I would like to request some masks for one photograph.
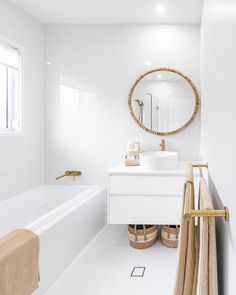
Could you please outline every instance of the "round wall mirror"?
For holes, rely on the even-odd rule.
[[[191,124],[197,113],[199,106],[199,95],[197,89],[191,79],[184,74],[174,69],[168,68],[157,68],[149,71],[140,76],[135,82],[130,90],[128,102],[130,111],[132,116],[138,125],[146,131],[160,136],[176,134],[181,131]]]

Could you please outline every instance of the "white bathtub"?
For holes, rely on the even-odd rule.
[[[105,189],[97,186],[53,185],[55,186],[42,186],[11,198],[4,201],[0,202],[0,237],[8,232],[17,228],[27,228],[39,235],[40,241],[40,274],[41,278],[40,287],[33,295],[43,294],[60,275],[71,263],[74,259],[88,244],[92,239],[105,224]]]

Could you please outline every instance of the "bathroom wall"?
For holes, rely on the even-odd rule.
[[[236,290],[235,284],[236,270],[236,210],[235,179],[236,155],[235,151],[236,141],[235,129],[236,123],[236,103],[235,94],[236,60],[235,56],[236,52],[236,5],[235,1],[229,0],[205,0],[202,28],[202,113],[201,152],[204,158],[209,164],[210,186],[216,205],[222,208],[223,205],[227,205],[230,210],[230,222],[226,223],[223,219],[217,219],[218,246],[220,286],[220,290],[219,294],[230,295],[235,294]]]
[[[6,135],[0,134],[0,200],[4,199],[20,192],[30,189],[43,183],[43,130],[42,126],[43,94],[43,72],[42,68],[43,50],[43,43],[42,26],[20,10],[5,0],[0,0],[0,39],[7,40],[23,48],[23,95],[22,100],[23,122],[23,133],[19,135]]]
[[[126,141],[131,138],[137,138],[141,141],[143,149],[159,149],[160,137],[149,134],[139,128],[129,114],[127,98],[131,85],[140,74],[154,67],[166,66],[173,67],[189,75],[199,88],[200,80],[200,26],[195,25],[113,25],[45,25],[45,60],[47,64],[45,74],[45,169],[47,183],[54,183],[55,177],[70,169],[82,169],[83,175],[77,182],[82,183],[106,183],[105,170],[122,162]],[[198,159],[200,128],[199,116],[191,126],[179,134],[166,138],[168,149],[178,151],[182,160],[194,160]],[[67,96],[61,92],[61,83],[71,87]],[[60,183],[71,183],[71,179],[60,180]]]

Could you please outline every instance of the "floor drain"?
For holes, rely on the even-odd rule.
[[[131,273],[130,277],[143,277],[146,269],[146,267],[134,267]]]

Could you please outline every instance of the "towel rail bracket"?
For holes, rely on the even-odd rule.
[[[184,218],[189,219],[193,217],[224,217],[226,222],[230,220],[230,217],[229,208],[225,206],[224,209],[218,210],[213,209],[205,210],[192,210],[191,207],[189,200],[189,198],[188,197],[185,201],[184,212]],[[192,164],[192,167],[195,168],[208,168],[208,163],[204,164]],[[190,181],[190,183],[186,183],[187,185],[187,189],[190,195],[191,195],[191,189],[192,191],[191,183]]]
[[[230,218],[229,213],[229,209],[228,207],[224,207],[224,209],[220,210],[186,210],[184,214],[184,217],[188,219],[194,217],[224,217],[226,221],[229,221]]]

